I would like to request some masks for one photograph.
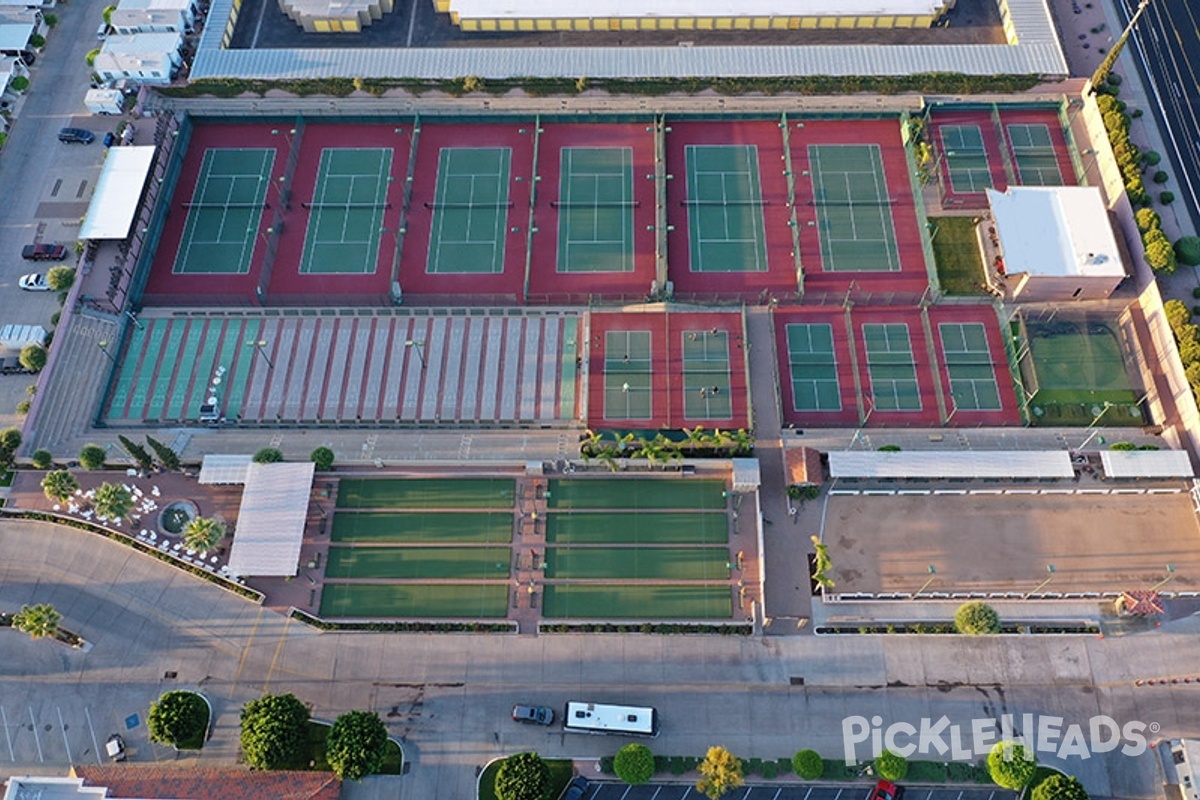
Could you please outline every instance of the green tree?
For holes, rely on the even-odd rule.
[[[810,749],[799,750],[793,757],[792,762],[793,769],[798,776],[805,780],[816,780],[822,778],[824,771],[824,762],[818,753]]]
[[[169,471],[179,469],[181,464],[178,454],[172,449],[147,434],[146,439],[147,443],[154,452],[155,456],[164,469]]]
[[[147,721],[150,739],[164,745],[177,747],[198,741],[202,742],[205,737],[209,720],[208,707],[203,698],[194,692],[177,690],[164,693],[151,705]]]
[[[908,774],[908,761],[903,757],[889,750],[884,750],[873,762],[875,773],[882,779],[895,782],[901,780]]]
[[[266,464],[282,462],[285,459],[282,453],[278,448],[270,447],[264,447],[257,451],[253,457],[253,463]]]
[[[315,465],[316,471],[329,471],[333,466],[335,458],[334,452],[330,447],[322,446],[314,449],[310,456]]]
[[[23,440],[22,435],[20,430],[14,427],[11,427],[0,431],[0,468],[8,469],[13,466],[17,449],[21,446]]]
[[[721,745],[708,748],[705,759],[700,763],[698,770],[702,776],[695,788],[711,800],[716,800],[732,789],[742,786],[744,782],[742,761]]]
[[[241,713],[241,727],[240,744],[246,764],[254,769],[283,769],[292,766],[303,754],[307,742],[308,708],[293,695],[289,693],[281,695],[265,695],[246,704]]]
[[[79,454],[79,460],[81,465],[88,470],[98,470],[104,467],[106,459],[106,452],[104,448],[95,444],[87,444],[81,450]]]
[[[18,93],[23,92],[29,87],[30,83],[29,78],[23,75],[19,75],[10,81],[9,82],[9,86],[13,91]]]
[[[187,523],[183,531],[183,540],[186,547],[203,552],[213,549],[224,538],[226,531],[225,526],[219,521],[211,518],[197,517]]]
[[[1159,214],[1153,210],[1148,208],[1142,208],[1135,211],[1135,219],[1139,230],[1143,233],[1151,229],[1161,227],[1161,219]]]
[[[1089,800],[1089,795],[1077,778],[1059,774],[1055,774],[1046,778],[1034,788],[1031,794],[1031,800]]]
[[[1169,240],[1161,229],[1151,229],[1144,234],[1143,238],[1145,249],[1145,261],[1153,270],[1173,273],[1176,267],[1175,252]]]
[[[116,11],[117,7],[114,5],[109,5],[104,8],[102,12],[103,20],[106,26],[111,26],[111,20],[112,14]]]
[[[105,482],[95,490],[95,495],[93,499],[93,506],[97,515],[110,519],[126,519],[133,507],[133,496],[130,490],[121,484]]]
[[[52,291],[61,292],[67,291],[73,286],[76,275],[76,270],[70,266],[64,265],[59,265],[48,270],[46,274],[46,282]]]
[[[29,39],[29,46],[30,46],[36,49],[44,47],[46,43],[45,37],[39,34],[33,34]]]
[[[39,604],[33,606],[23,605],[20,611],[14,614],[12,618],[12,627],[19,631],[26,633],[35,639],[54,636],[57,632],[61,621],[61,614],[50,604]]]
[[[621,748],[615,755],[613,765],[614,771],[618,778],[630,785],[640,785],[649,782],[655,771],[655,765],[653,753],[647,746],[639,743],[630,743]]]
[[[33,372],[39,372],[45,367],[48,356],[46,348],[37,344],[31,344],[24,347],[19,354],[18,359],[22,366]]]
[[[1174,248],[1176,256],[1177,262],[1189,266],[1195,266],[1200,265],[1200,236],[1184,236],[1175,242]]]
[[[1018,743],[1011,741],[1002,741],[994,745],[987,758],[987,766],[990,777],[998,785],[1004,788],[1021,791],[1032,781],[1037,765],[1034,753]]]
[[[43,449],[37,449],[31,455],[31,462],[35,469],[49,469],[53,464],[53,455],[49,450]]]
[[[829,577],[828,573],[832,568],[831,560],[828,554],[828,547],[820,541],[819,536],[813,535],[810,538],[815,550],[814,567],[812,578],[822,589],[830,589],[835,585],[834,581]]]
[[[962,634],[973,635],[998,634],[1001,628],[998,614],[992,607],[980,601],[971,601],[961,605],[956,611],[954,620],[956,630]]]
[[[352,711],[338,717],[328,735],[326,742],[326,758],[334,773],[342,780],[357,780],[380,771],[383,765],[388,739],[387,730],[376,712]]]
[[[79,483],[71,473],[65,470],[56,470],[47,473],[40,482],[47,499],[57,503],[67,502],[79,488]]]
[[[137,464],[139,469],[145,471],[151,470],[153,466],[153,459],[144,447],[122,435],[118,435],[119,442],[123,448]]]
[[[89,51],[85,56],[85,63],[89,68],[94,67],[94,63],[100,52],[99,48]]]
[[[549,791],[550,776],[548,767],[537,753],[532,752],[516,753],[505,759],[497,773],[494,786],[497,800],[545,800]]]
[[[51,28],[55,28],[58,22],[58,18],[56,14],[48,13],[43,15],[43,19],[47,26]]]

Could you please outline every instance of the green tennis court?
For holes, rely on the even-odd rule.
[[[173,273],[240,274],[248,272],[258,236],[276,150],[267,148],[209,148],[205,153],[191,200],[183,204],[188,212],[173,268]]]
[[[577,548],[551,547],[546,550],[546,577],[552,579],[705,580],[728,580],[730,576],[730,554],[726,547],[651,548],[623,547],[581,547]]]
[[[1028,339],[1028,350],[1022,360],[1023,365],[1032,358],[1033,375],[1026,375],[1027,388],[1036,388],[1036,402],[1058,401],[1065,402],[1086,402],[1106,399],[1115,402],[1129,402],[1136,399],[1133,394],[1116,334],[1106,321],[1057,318],[1050,321],[1028,320],[1025,325]]]
[[[768,269],[762,190],[759,172],[757,147],[753,145],[689,145],[685,147],[687,178],[687,201],[689,226],[690,268],[692,272],[764,272]]]
[[[604,418],[608,420],[648,420],[652,418],[652,378],[651,337],[649,331],[605,331],[604,388]]]
[[[944,125],[939,128],[942,145],[942,152],[949,176],[952,191],[956,193],[982,193],[992,186],[990,168],[980,127],[976,125]]]
[[[342,479],[338,485],[337,507],[369,509],[409,508],[414,509],[513,509],[515,497],[515,480],[505,478],[412,478],[390,479]]]
[[[326,583],[322,590],[319,615],[325,618],[504,618],[507,613],[509,588],[506,582],[493,584],[430,584],[426,583],[348,584]]]
[[[832,325],[825,323],[793,323],[786,326],[789,365],[794,411],[838,411],[842,410],[841,395],[834,349]]]
[[[732,589],[728,584],[666,585],[549,585],[545,587],[543,613],[545,617],[553,618],[658,619],[724,619],[732,617]]]
[[[719,544],[728,542],[729,524],[727,515],[722,513],[668,512],[650,513],[627,511],[577,511],[569,513],[550,513],[546,525],[546,542],[561,544]]]
[[[310,211],[300,269],[300,273],[374,273],[377,265],[393,152],[390,148],[324,148],[321,154],[313,201],[302,205]]]
[[[510,572],[511,549],[506,547],[370,547],[332,546],[329,552],[325,575],[327,579],[348,578],[445,579],[508,579]]]
[[[706,480],[657,479],[646,476],[631,480],[616,479],[550,480],[547,505],[553,509],[685,509],[693,511],[725,510],[727,504],[725,486],[722,481]]]
[[[495,544],[511,542],[513,533],[513,512],[362,512],[339,510],[333,515],[332,542],[430,543],[434,544],[457,543],[472,543]]]
[[[732,402],[729,339],[728,332],[719,330],[713,331],[682,331],[683,376],[684,382],[684,416],[689,419],[702,420],[723,420],[732,418]]]
[[[900,267],[891,207],[880,147],[873,145],[808,145],[819,234],[825,271],[899,271]]]
[[[1046,124],[1007,124],[1006,130],[1022,185],[1033,186],[1062,186],[1063,180],[1049,128]]]
[[[862,326],[870,378],[873,408],[883,411],[914,411],[922,408],[908,328],[905,323],[885,324],[875,324],[867,323]]]
[[[509,198],[511,148],[441,148],[434,202],[425,204],[433,209],[431,237],[426,272],[433,274],[499,273],[503,271],[508,212],[511,205]]]
[[[940,323],[939,330],[955,410],[1000,410],[1001,403],[996,381],[995,370],[987,340],[986,328],[980,323]]]
[[[560,180],[558,210],[558,248],[557,271],[562,273],[585,272],[632,272],[634,267],[633,250],[634,211],[636,204],[633,199],[633,150],[627,147],[599,148],[567,147],[560,151]]]

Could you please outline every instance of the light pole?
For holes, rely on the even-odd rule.
[[[420,360],[422,371],[426,370],[427,364],[424,351],[425,340],[405,340],[405,348],[414,348]]]
[[[1096,426],[1104,415],[1114,406],[1110,401],[1104,401],[1103,407],[1088,427],[1092,429],[1092,433],[1076,448],[1076,452],[1082,451],[1098,434],[1099,430]],[[1101,439],[1101,445],[1105,441]]]
[[[1053,580],[1056,570],[1053,564],[1047,564],[1047,569],[1049,576],[1036,587],[1023,597],[1023,600],[1028,600],[1032,595],[1037,593]]]
[[[268,343],[264,340],[249,340],[245,342],[245,346],[256,349],[258,353],[266,362],[269,370],[273,370],[274,364],[264,349]]]
[[[126,309],[124,313],[136,326],[140,330],[145,330],[143,325],[135,314],[131,310]]]
[[[116,366],[117,361],[114,355],[106,349],[109,343],[107,340],[100,340],[96,342],[99,348],[109,359]]]
[[[929,579],[924,583],[920,589],[913,595],[913,599],[915,599],[921,595],[930,585],[936,578],[936,566],[932,564],[928,566],[928,571],[930,575]]]

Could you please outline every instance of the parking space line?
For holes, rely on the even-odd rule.
[[[44,763],[44,758],[40,742],[40,738],[37,731],[37,721],[32,710],[32,706],[27,706],[31,721],[31,729],[34,735],[39,757],[39,761]]]
[[[775,794],[772,799],[773,800],[778,800],[779,797],[782,791],[782,788],[778,788]]]
[[[2,717],[11,761],[15,762],[15,753],[13,747],[9,725],[5,709],[0,705],[0,717]]]
[[[58,716],[60,724],[60,729],[63,738],[66,751],[68,758],[68,763],[73,763],[74,761],[66,732],[65,723],[62,716],[60,707],[56,707],[57,716]]]
[[[94,752],[97,759],[97,763],[102,765],[103,761],[101,757],[101,752],[97,742],[92,721],[90,715],[90,709],[85,705],[85,714],[93,743]]]
[[[808,800],[809,796],[810,797],[813,790],[813,787],[809,787],[806,791],[805,795],[803,800]]]

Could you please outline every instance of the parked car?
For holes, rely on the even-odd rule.
[[[40,273],[31,273],[23,276],[19,279],[18,284],[21,289],[28,291],[49,291],[50,287],[46,281],[45,275]]]
[[[42,243],[38,244],[32,244],[24,246],[22,250],[22,258],[28,260],[42,261],[49,260],[61,260],[65,258],[67,253],[67,249],[64,245],[49,243]]]
[[[543,706],[536,706],[517,704],[512,708],[512,719],[517,722],[538,724],[548,726],[554,722],[555,716],[553,709]]]
[[[111,760],[115,762],[124,761],[126,758],[126,750],[124,741],[120,734],[112,734],[106,742],[106,753]]]
[[[0,358],[0,374],[6,375],[19,374],[31,374],[31,371],[22,365],[16,356],[5,356]]]
[[[96,138],[94,133],[85,129],[77,128],[62,128],[58,135],[59,141],[65,143],[91,144]]]
[[[877,783],[868,796],[867,800],[898,800],[900,793],[900,789],[894,783],[881,779]]]
[[[103,144],[105,148],[109,148],[113,145],[116,140],[116,134],[110,131],[105,133],[103,140]]]
[[[582,776],[576,776],[567,786],[561,800],[580,800],[588,790],[589,786],[588,780]]]

